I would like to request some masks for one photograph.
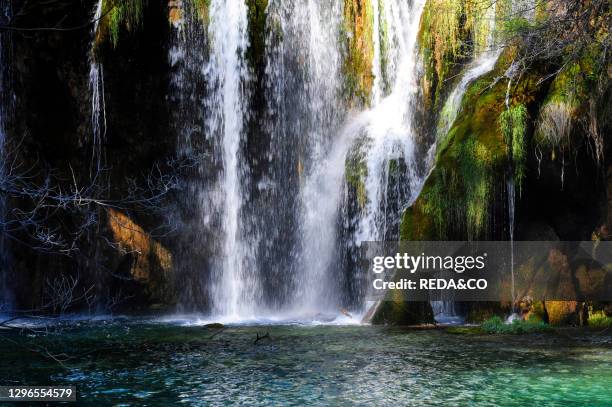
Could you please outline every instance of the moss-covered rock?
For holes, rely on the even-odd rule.
[[[107,40],[111,42],[113,46],[117,46],[120,36],[122,30],[131,31],[139,27],[142,22],[144,0],[104,0],[102,4],[102,17],[98,23],[95,41],[95,47],[98,47]]]
[[[513,180],[518,187],[519,195],[522,189],[522,185],[526,175],[526,159],[527,151],[526,147],[527,141],[527,123],[528,113],[524,104],[518,104],[518,105],[510,107],[500,113],[499,122],[500,128],[506,144],[513,170]]]
[[[359,209],[363,209],[367,203],[367,193],[365,185],[365,180],[367,176],[367,166],[365,161],[366,157],[366,148],[369,143],[367,139],[362,138],[353,146],[347,155],[345,162],[345,177],[346,183],[349,189],[349,195],[357,201]]]
[[[419,239],[432,240],[449,237],[456,224],[471,237],[477,237],[484,232],[488,218],[488,206],[490,202],[493,177],[494,172],[503,171],[507,156],[504,140],[497,128],[490,123],[496,123],[503,108],[505,89],[502,83],[494,83],[492,74],[475,82],[468,90],[463,102],[463,113],[457,120],[447,136],[441,143],[437,152],[436,165],[426,182],[420,196],[412,207],[404,214],[401,228],[403,240]]]
[[[425,5],[421,19],[418,39],[419,47],[423,60],[424,71],[421,80],[421,85],[426,108],[431,109],[437,106],[441,106],[440,97],[443,87],[444,81],[455,67],[456,62],[460,60],[462,54],[467,53],[462,48],[466,37],[466,33],[462,26],[461,21],[463,13],[463,0],[429,0]]]
[[[418,40],[419,47],[423,62],[423,74],[421,78],[421,87],[426,109],[439,110],[444,102],[444,97],[450,89],[453,82],[452,78],[458,74],[462,68],[464,63],[474,56],[486,50],[489,45],[494,27],[493,11],[499,16],[503,14],[508,1],[504,0],[492,4],[487,0],[427,0],[421,19]]]
[[[486,237],[489,230],[494,192],[505,186],[505,173],[509,164],[509,151],[517,150],[517,157],[524,158],[525,144],[524,134],[519,140],[518,133],[525,134],[527,107],[534,101],[537,90],[538,75],[525,75],[511,87],[509,104],[520,113],[521,123],[515,120],[511,132],[516,140],[509,148],[499,123],[506,110],[507,79],[500,80],[510,63],[515,50],[509,48],[500,58],[494,71],[478,79],[469,86],[463,99],[461,112],[446,137],[439,141],[435,167],[427,180],[419,197],[412,207],[404,213],[401,229],[403,240],[425,239],[432,240],[455,237],[473,239]]]
[[[548,93],[539,110],[534,136],[534,142],[541,152],[543,161],[560,162],[581,146],[586,142],[589,137],[594,158],[599,162],[603,159],[604,147],[603,136],[598,128],[603,128],[611,122],[607,114],[598,114],[597,105],[605,105],[605,91],[609,86],[610,78],[609,67],[602,66],[599,57],[601,50],[594,44],[589,48],[575,61],[563,69],[554,78],[550,86]]]
[[[350,104],[365,106],[370,104],[373,81],[372,69],[374,53],[373,28],[374,21],[372,2],[378,0],[344,0],[343,32],[344,52],[343,70],[345,95]]]
[[[412,302],[406,301],[399,290],[389,290],[384,299],[378,307],[371,320],[372,324],[401,325],[414,325],[430,323],[435,323],[431,306],[428,302]]]

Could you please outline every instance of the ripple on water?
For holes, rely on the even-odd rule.
[[[532,404],[561,405],[605,405],[612,397],[612,349],[610,337],[575,331],[572,335],[480,336],[450,335],[438,330],[417,331],[372,326],[248,325],[227,326],[221,331],[196,324],[124,321],[120,323],[83,323],[64,330],[60,336],[30,338],[14,335],[19,346],[9,341],[0,342],[0,349],[6,360],[0,367],[0,380],[7,383],[28,383],[71,384],[77,386],[82,404],[106,399],[115,404],[131,404],[166,405],[182,402],[186,404],[212,404],[236,401],[249,405],[281,404],[366,404],[389,405],[471,404],[504,406]],[[65,353],[72,357],[63,366],[22,349],[35,342],[55,353]],[[254,343],[257,336],[268,332],[270,337]],[[20,373],[17,379],[14,374],[16,367]]]

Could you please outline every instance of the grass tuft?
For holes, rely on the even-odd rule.
[[[485,321],[481,324],[480,328],[483,333],[494,334],[520,334],[552,331],[552,328],[547,324],[539,320],[521,320],[517,319],[507,325],[499,316],[495,316]]]
[[[602,311],[597,311],[591,313],[588,320],[588,326],[595,328],[608,328],[612,326],[612,317],[608,316]]]

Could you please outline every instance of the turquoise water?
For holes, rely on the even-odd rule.
[[[497,336],[456,335],[440,330],[419,330],[366,326],[238,326],[221,329],[134,321],[95,321],[87,323],[72,323],[37,334],[30,331],[0,333],[0,384],[73,385],[77,387],[80,405],[171,405],[180,402],[186,405],[388,405],[479,405],[502,406],[547,405],[556,406],[612,406],[612,336],[608,333],[567,330],[554,333],[517,336]],[[256,338],[267,333],[269,337],[255,342]]]

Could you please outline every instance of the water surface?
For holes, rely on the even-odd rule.
[[[118,321],[72,322],[52,328],[44,334],[29,331],[0,333],[0,380],[0,384],[75,385],[82,405],[169,405],[181,402],[187,405],[214,405],[240,403],[246,405],[331,405],[479,405],[512,406],[535,405],[609,405],[612,401],[612,337],[609,333],[566,330],[555,333],[518,336],[487,335],[481,336],[454,335],[441,330],[421,330],[367,326],[278,325],[268,326],[231,326],[219,329],[202,326],[128,320]],[[266,333],[269,337],[255,341]]]

